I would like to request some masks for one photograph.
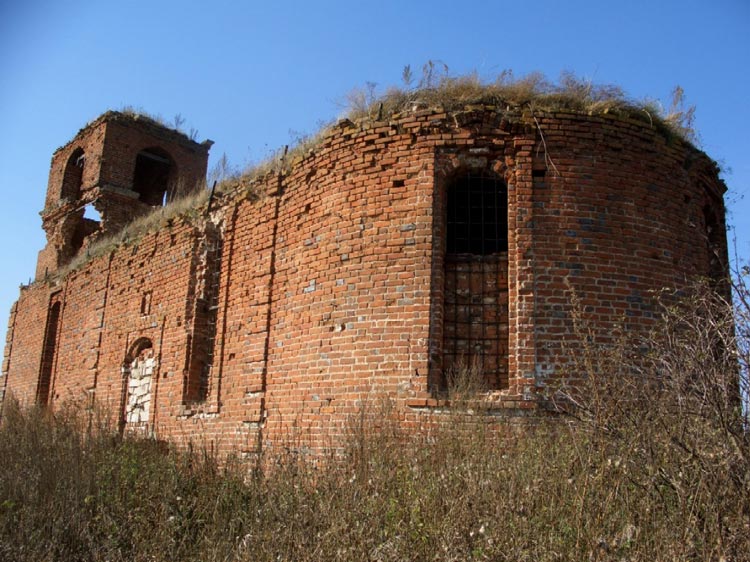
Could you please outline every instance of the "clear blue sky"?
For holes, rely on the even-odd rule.
[[[33,276],[37,254],[45,242],[38,211],[42,210],[51,155],[85,124],[107,109],[131,105],[170,120],[179,113],[202,139],[213,139],[212,163],[225,152],[231,163],[241,167],[264,158],[270,151],[338,116],[347,91],[370,80],[382,88],[399,83],[403,65],[419,68],[429,59],[444,61],[455,75],[475,70],[489,78],[510,67],[518,75],[538,70],[555,79],[565,69],[599,83],[617,83],[635,98],[658,98],[667,106],[675,84],[684,87],[688,104],[697,105],[696,123],[704,151],[724,165],[730,221],[740,254],[750,258],[750,109],[750,2],[746,0],[518,1],[348,1],[210,2],[143,0],[96,1],[0,0],[0,185],[3,190],[0,255],[0,335],[4,329],[11,303],[18,297],[18,285]]]

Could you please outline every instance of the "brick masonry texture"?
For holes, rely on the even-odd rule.
[[[653,290],[682,286],[697,276],[720,278],[727,265],[722,182],[713,161],[679,140],[668,140],[646,124],[611,116],[590,116],[567,112],[523,114],[477,105],[458,112],[423,110],[394,115],[389,121],[355,124],[345,119],[328,130],[315,148],[293,160],[284,171],[259,178],[251,190],[241,186],[216,195],[209,210],[204,206],[59,278],[48,274],[60,265],[60,252],[41,252],[37,281],[23,289],[11,313],[3,370],[6,392],[27,404],[39,399],[53,406],[67,400],[95,401],[109,410],[124,431],[145,431],[168,441],[193,441],[216,451],[248,454],[290,446],[313,451],[340,446],[352,417],[364,406],[387,396],[405,427],[416,427],[439,409],[448,368],[447,347],[487,320],[485,346],[502,355],[484,398],[498,415],[525,416],[542,410],[541,390],[553,380],[575,381],[577,376],[565,347],[572,342],[572,295],[603,343],[621,326],[636,333],[653,325]],[[486,177],[507,189],[507,249],[479,267],[483,281],[467,272],[446,280],[447,190],[466,173]],[[109,182],[125,190],[134,155],[144,147],[122,132],[103,143],[105,120],[84,135],[86,155],[107,151],[106,163],[83,166],[83,187]],[[140,368],[148,358],[148,403],[147,421],[127,415],[131,370]],[[59,205],[63,166],[74,149],[65,147],[54,156],[46,209]],[[165,144],[179,167],[205,172],[205,151],[186,144],[200,157],[173,155],[175,144]],[[59,216],[42,213],[48,233],[58,228]],[[454,304],[445,291],[461,293],[468,304]],[[60,302],[56,330],[49,327],[54,304]],[[452,320],[464,314],[467,324],[462,329]],[[129,208],[116,225],[137,213]],[[473,313],[472,304],[494,307]]]

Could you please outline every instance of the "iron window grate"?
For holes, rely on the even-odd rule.
[[[453,183],[447,191],[446,253],[444,265],[444,306],[443,365],[446,375],[451,369],[472,368],[479,369],[483,375],[483,381],[488,389],[507,388],[508,296],[507,267],[508,233],[507,222],[507,188],[501,180],[474,174],[467,174]]]

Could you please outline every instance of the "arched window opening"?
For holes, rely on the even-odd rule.
[[[123,414],[121,420],[121,431],[126,427],[132,430],[147,433],[149,429],[150,416],[152,408],[151,402],[152,394],[152,379],[157,368],[152,341],[147,338],[140,338],[132,346],[123,363]]]
[[[446,252],[444,262],[443,368],[446,381],[470,375],[475,378],[474,385],[487,390],[506,388],[508,383],[507,368],[508,328],[508,265],[507,187],[503,181],[491,175],[469,173],[456,179],[448,186],[446,201]]]
[[[80,198],[83,178],[83,174],[85,162],[85,155],[83,149],[79,148],[73,152],[69,158],[64,171],[61,193],[61,198],[72,200],[76,200]]]
[[[39,379],[37,387],[36,400],[38,404],[45,406],[49,404],[50,398],[51,382],[55,362],[57,345],[57,336],[59,325],[61,302],[55,302],[49,309],[46,323]]]
[[[149,148],[138,153],[136,161],[133,179],[133,190],[138,193],[141,201],[151,206],[163,206],[172,198],[171,182],[174,170],[174,165],[172,160],[166,152],[158,148]]]

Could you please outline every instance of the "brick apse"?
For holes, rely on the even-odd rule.
[[[498,416],[523,416],[541,409],[541,391],[551,380],[576,377],[563,345],[571,336],[571,290],[603,343],[618,324],[637,331],[652,324],[651,290],[682,285],[697,275],[719,280],[727,267],[722,180],[713,161],[690,145],[662,134],[649,124],[609,115],[593,116],[563,111],[526,113],[486,106],[468,106],[461,111],[413,110],[376,123],[342,120],[325,131],[316,147],[286,159],[275,171],[230,185],[178,216],[173,216],[89,259],[80,259],[97,240],[183,193],[202,189],[210,140],[200,145],[147,119],[107,112],[54,154],[42,223],[49,241],[40,254],[35,282],[23,287],[11,313],[2,377],[6,395],[51,406],[70,400],[94,402],[112,412],[122,431],[144,432],[166,440],[198,440],[217,450],[250,453],[294,443],[314,449],[338,444],[349,418],[367,402],[387,395],[405,425],[442,410],[441,393],[452,368],[470,363],[483,374],[488,412]]]

